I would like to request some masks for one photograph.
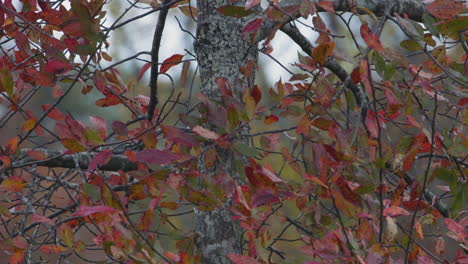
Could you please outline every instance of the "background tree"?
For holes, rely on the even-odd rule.
[[[6,0],[0,3],[1,50],[0,67],[0,88],[3,110],[0,125],[4,136],[1,143],[1,247],[12,263],[48,261],[142,263],[355,263],[427,263],[466,262],[466,170],[467,140],[463,132],[467,119],[467,20],[464,2],[446,0],[421,2],[416,0],[378,1],[361,0],[321,1],[199,0],[195,2],[175,0],[132,2],[111,23],[107,23],[106,2],[99,0],[79,0],[51,2],[30,0],[17,3]],[[159,12],[151,49],[115,62],[106,51],[110,34],[154,12]],[[164,23],[173,10],[179,10],[196,22],[196,33],[190,33],[180,24],[180,30],[194,36],[193,49],[161,60],[162,36],[168,33]],[[75,90],[81,90],[80,100],[94,100],[97,106],[110,109],[122,106],[131,118],[110,121],[99,115],[85,116],[68,108],[63,102],[76,97]],[[289,80],[277,79],[272,89],[254,81],[263,66],[257,63],[259,52],[270,57],[290,73]],[[276,49],[271,40],[284,33],[301,50],[294,65],[284,65],[270,54]],[[145,55],[150,56],[136,77],[125,77],[116,67]],[[383,40],[389,30],[399,30],[407,37],[396,47]],[[329,18],[342,27],[346,33],[332,31],[327,25]],[[198,78],[190,79],[191,64],[197,60]],[[304,27],[315,31],[318,37],[312,41],[305,35]],[[141,82],[149,68],[149,86]],[[138,15],[128,16],[134,10],[142,10]],[[168,73],[181,72],[177,79]],[[162,76],[170,82],[158,81]]]

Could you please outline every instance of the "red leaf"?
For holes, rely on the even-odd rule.
[[[262,94],[260,88],[259,89],[258,85],[254,85],[254,86],[251,92],[251,96],[254,100],[257,105],[260,101],[262,97]]]
[[[234,197],[234,202],[242,205],[246,210],[250,211],[251,209],[244,195],[243,191],[243,187],[241,186],[236,186]],[[246,185],[245,187],[247,187]]]
[[[246,0],[245,7],[246,9],[250,9],[260,3],[261,0]]]
[[[404,209],[400,207],[395,206],[391,206],[387,208],[385,208],[383,214],[384,216],[388,216],[395,217],[403,215],[410,215],[410,213]]]
[[[116,209],[108,206],[102,205],[100,206],[82,206],[78,207],[78,208],[74,214],[73,212],[73,216],[87,217],[87,216],[98,213],[106,213],[104,214],[112,213],[116,212]]]
[[[192,130],[201,136],[208,139],[217,140],[219,137],[216,133],[206,129],[202,127],[197,125]]]
[[[453,220],[449,218],[446,218],[445,220],[445,224],[446,224],[449,231],[447,234],[449,237],[457,241],[462,243],[466,238],[467,236],[467,234],[464,227]]]
[[[167,164],[178,161],[187,159],[188,157],[181,154],[179,154],[169,151],[165,150],[165,151],[151,149],[147,149],[136,153],[136,159],[137,161],[146,163],[151,164],[160,165]]]
[[[235,254],[228,254],[227,256],[233,263],[234,264],[261,264],[261,263],[257,261],[253,258],[248,256],[239,255]]]
[[[378,126],[376,118],[376,114],[372,110],[368,110],[368,112],[366,116],[365,124],[369,132],[371,137],[376,138],[378,137]]]
[[[342,178],[341,176],[337,178],[336,182],[335,182],[338,187],[346,200],[352,203],[357,206],[360,206],[361,204],[361,199],[359,195],[354,192],[353,191],[343,177]]]
[[[48,158],[46,153],[42,152],[44,151],[36,150],[29,150],[27,153],[27,154],[31,159],[36,160],[44,160]]]
[[[172,67],[180,63],[184,55],[176,54],[163,61],[163,62],[160,69],[160,73],[164,73],[166,72]]]
[[[112,124],[112,128],[114,132],[118,135],[123,137],[127,137],[128,133],[128,129],[124,122],[118,121],[114,121]]]
[[[52,226],[55,224],[52,220],[45,216],[40,215],[36,214],[32,214],[32,219],[34,222],[45,223],[46,223]]]
[[[96,169],[97,169],[98,166],[102,166],[108,163],[112,156],[112,151],[108,149],[107,149],[98,153],[90,162],[88,168],[88,170],[92,171]]]
[[[449,19],[454,17],[460,13],[463,9],[463,6],[462,1],[442,0],[437,0],[426,6],[426,10],[431,14],[436,17],[444,19]]]
[[[145,63],[141,69],[139,73],[137,78],[137,82],[140,81],[140,80],[143,76],[144,74],[150,67],[152,63],[148,62],[149,63]]]
[[[379,37],[370,30],[367,24],[362,24],[360,30],[361,35],[364,40],[366,43],[370,48],[380,52],[384,52],[384,49],[381,43],[380,42]]]
[[[358,67],[354,69],[351,74],[351,78],[354,84],[358,84],[361,81],[360,68]]]
[[[268,125],[279,121],[279,118],[276,116],[271,114],[271,115],[265,117],[264,122],[264,123]]]
[[[121,104],[119,103],[123,103],[122,102],[119,97],[114,95],[111,95],[104,98],[97,100],[95,104],[100,107],[106,107]]]
[[[323,183],[320,179],[308,173],[305,173],[304,176],[305,179],[310,180],[316,183],[317,184],[318,184],[326,189],[328,189],[328,186]]]
[[[54,59],[50,59],[45,67],[45,71],[54,74],[63,74],[71,70],[72,68],[72,66],[67,62],[59,60]]]
[[[262,24],[263,20],[263,18],[257,18],[257,19],[250,21],[244,28],[242,32],[241,37],[244,38],[245,34],[250,33],[252,33],[257,32]]]
[[[50,111],[47,116],[52,119],[59,121],[60,121],[64,120],[65,116],[62,112],[61,112],[55,107]],[[48,104],[44,104],[40,106],[45,111],[46,111],[52,107],[52,105]]]
[[[181,259],[179,255],[168,251],[169,252],[166,252],[164,253],[166,257],[172,261],[177,263],[181,261]]]
[[[429,256],[423,256],[421,255],[417,257],[417,264],[433,264],[435,263],[431,257]]]
[[[261,189],[256,191],[253,195],[252,200],[252,208],[256,208],[262,205],[267,205],[275,203],[280,201],[279,197],[272,192],[272,190],[268,189]]]
[[[457,104],[457,107],[461,109],[467,108],[468,106],[468,97],[467,97],[460,99]]]
[[[326,11],[331,13],[335,13],[334,7],[333,3],[332,3],[328,1],[322,1],[318,3],[317,4],[317,5],[324,9]]]
[[[179,128],[172,126],[162,126],[162,130],[167,139],[175,143],[185,145],[191,147],[199,145],[199,142],[190,134],[186,132]]]

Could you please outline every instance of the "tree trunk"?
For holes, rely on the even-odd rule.
[[[216,83],[216,77],[224,77],[234,84],[233,91],[236,95],[241,94],[244,86],[252,86],[254,81],[254,72],[247,78],[241,74],[240,68],[245,66],[249,60],[256,64],[258,52],[256,43],[252,44],[249,40],[244,40],[241,35],[243,29],[249,20],[249,18],[242,19],[224,16],[216,11],[218,7],[232,3],[226,0],[197,0],[198,13],[197,18],[197,36],[195,44],[195,50],[197,54],[201,81],[201,91],[210,99],[220,102],[220,92]],[[201,254],[201,263],[214,264],[231,263],[226,255],[231,253],[236,254],[241,254],[242,244],[242,230],[237,221],[232,220],[233,215],[229,208],[231,203],[227,201],[224,205],[211,212],[197,211],[195,229],[198,234],[198,244]],[[214,167],[208,169],[201,167],[200,172],[211,177],[217,172],[222,171],[229,173],[235,179],[238,174],[233,165],[233,152],[223,153],[223,160],[219,160]],[[236,5],[244,5],[244,1],[240,1]]]

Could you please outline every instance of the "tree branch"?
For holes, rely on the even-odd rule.
[[[157,94],[158,90],[157,86],[157,82],[159,74],[158,64],[159,58],[159,51],[162,35],[165,25],[165,23],[169,8],[166,4],[170,2],[169,0],[164,0],[163,4],[166,7],[162,9],[159,15],[158,20],[154,34],[151,53],[151,59],[152,63],[151,67],[150,84],[149,82],[150,90],[150,101],[148,107],[148,120],[152,120],[154,113],[155,108],[158,102]]]
[[[19,156],[25,156],[25,158],[13,162],[12,165],[9,169],[14,168],[20,168],[26,166],[30,166],[34,165],[52,168],[75,168],[79,167],[81,169],[87,170],[90,162],[98,153],[83,152],[72,154],[64,154],[61,151],[44,149],[34,149],[46,153],[47,159],[38,161],[30,158],[26,153],[32,149],[22,149]],[[131,161],[124,155],[113,155],[109,161],[104,165],[99,167],[100,170],[107,171],[116,171],[120,170],[127,171],[137,170],[137,164]]]

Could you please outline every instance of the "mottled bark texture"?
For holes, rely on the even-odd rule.
[[[220,102],[220,92],[216,83],[216,77],[226,77],[234,86],[234,94],[240,95],[246,86],[252,86],[254,81],[254,72],[247,78],[241,73],[240,68],[246,66],[247,62],[251,61],[256,64],[258,52],[256,43],[252,43],[247,36],[244,40],[241,35],[243,28],[253,18],[236,18],[223,16],[215,10],[220,6],[232,4],[229,0],[197,0],[198,13],[197,18],[197,37],[195,43],[195,50],[197,54],[201,81],[201,91],[210,99]],[[241,254],[242,240],[242,231],[238,222],[233,220],[233,215],[229,208],[232,203],[228,201],[222,206],[210,212],[196,211],[195,229],[198,234],[197,243],[199,247],[201,256],[201,263],[216,264],[231,263],[226,255],[231,253],[236,254]],[[208,169],[201,166],[199,171],[206,176],[212,176],[217,173],[226,172],[234,178],[238,174],[232,165],[234,157],[233,153],[224,151],[213,168]],[[235,5],[245,5],[245,1],[239,1]],[[203,160],[199,163],[203,165]]]

